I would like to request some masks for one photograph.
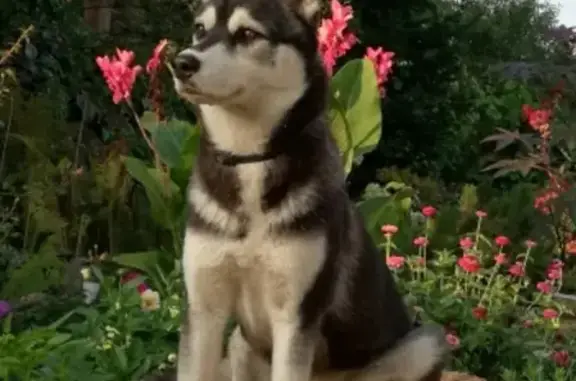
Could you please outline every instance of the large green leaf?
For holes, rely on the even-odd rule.
[[[335,74],[331,81],[331,92],[334,100],[331,104],[331,108],[340,107],[344,110],[345,124],[337,119],[331,124],[332,131],[343,153],[347,152],[347,147],[351,147],[354,151],[354,157],[370,151],[378,144],[381,136],[381,124],[382,120],[380,104],[381,100],[377,84],[376,74],[372,63],[366,59],[356,59],[348,62]],[[346,127],[350,130],[342,132],[342,128]]]
[[[155,168],[148,167],[143,161],[133,157],[125,156],[123,160],[127,170],[131,176],[143,186],[150,204],[152,217],[162,226],[169,229],[174,229],[174,224],[175,216],[173,215],[176,205],[180,203],[181,199],[180,191],[177,185],[168,177]]]
[[[161,263],[163,255],[160,251],[147,251],[145,252],[139,252],[120,254],[115,255],[107,260],[123,267],[136,269],[150,275],[155,271],[157,265]]]

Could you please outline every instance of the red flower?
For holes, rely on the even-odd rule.
[[[554,351],[550,356],[551,359],[557,366],[567,368],[569,367],[571,360],[569,353],[565,350],[560,350],[562,351]]]
[[[531,248],[538,246],[536,245],[538,244],[534,241],[530,240],[526,240],[525,242],[525,246],[530,249]]]
[[[501,235],[499,236],[497,236],[494,240],[497,246],[503,247],[506,246],[510,244],[510,240],[508,237]]]
[[[563,273],[563,268],[564,264],[561,260],[557,259],[554,259],[548,266],[546,272],[547,270],[547,275],[548,279],[553,280],[557,280],[562,279]]]
[[[451,333],[449,333],[445,335],[446,342],[451,346],[451,347],[456,348],[460,346],[460,341],[459,337],[455,334]]]
[[[134,58],[134,53],[130,51],[124,50],[116,49],[116,57],[101,56],[96,58],[96,62],[102,72],[104,78],[112,94],[114,103],[117,104],[124,100],[129,100],[135,80],[142,70],[140,65],[132,66]]]
[[[510,274],[517,277],[521,277],[525,275],[525,269],[523,263],[518,261],[511,266],[510,265],[509,272]]]
[[[469,273],[475,273],[479,271],[480,269],[480,264],[476,256],[471,254],[464,254],[463,256],[458,259],[458,265],[465,271]]]
[[[494,258],[495,263],[499,265],[502,265],[506,263],[507,261],[507,259],[506,254],[501,252],[502,253],[498,253]]]
[[[146,65],[146,71],[148,74],[152,74],[156,73],[161,63],[161,57],[164,50],[168,43],[168,39],[162,39],[154,49],[152,56],[148,61]]]
[[[576,240],[570,240],[566,245],[565,250],[567,254],[576,255]]]
[[[318,48],[319,52],[322,57],[328,75],[331,75],[337,59],[345,54],[358,40],[354,34],[347,30],[349,21],[353,16],[353,12],[352,7],[348,5],[344,6],[337,0],[331,0],[331,18],[322,20],[317,32],[319,45]]]
[[[437,212],[436,208],[435,208],[432,206],[424,206],[421,210],[422,214],[426,217],[430,218],[435,216]]]
[[[428,245],[428,239],[425,237],[421,236],[414,239],[413,242],[414,245],[420,247],[424,247]]]
[[[369,60],[373,63],[376,73],[378,87],[382,96],[386,95],[385,94],[384,84],[387,82],[390,75],[392,71],[393,62],[392,60],[395,54],[396,53],[384,51],[381,47],[376,48],[368,47],[366,51],[365,58]]]
[[[398,232],[398,227],[394,225],[390,224],[386,224],[381,227],[381,231],[384,235],[388,235],[391,236],[396,233]]]
[[[459,244],[462,250],[468,250],[474,246],[474,241],[469,237],[465,237],[461,239],[460,238]]]
[[[487,217],[487,213],[485,211],[481,210],[477,210],[475,213],[475,215],[479,218],[485,218]]]
[[[526,119],[530,126],[536,130],[541,130],[542,126],[548,124],[552,113],[551,110],[545,109],[534,109],[529,105],[522,105],[522,110],[524,118]]]
[[[122,275],[120,281],[121,284],[125,284],[139,277],[141,275],[136,272],[131,271],[133,272],[128,272]],[[144,282],[142,282],[137,285],[137,291],[141,294],[149,288]]]
[[[544,319],[554,319],[558,317],[558,313],[556,310],[549,308],[543,310],[542,315]]]
[[[548,294],[551,293],[552,289],[552,285],[548,282],[546,281],[541,282],[543,281],[537,283],[536,287],[540,292],[544,294]]]
[[[476,307],[472,309],[473,316],[477,319],[479,320],[483,320],[486,319],[487,314],[487,310],[485,307],[481,306],[476,306]]]
[[[390,255],[386,260],[387,264],[390,269],[398,269],[402,267],[405,263],[405,258],[401,256],[395,255]]]

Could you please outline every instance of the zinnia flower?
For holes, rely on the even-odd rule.
[[[499,236],[497,236],[494,241],[495,241],[496,245],[502,247],[506,246],[510,244],[510,240],[508,237],[501,235]]]
[[[418,247],[423,247],[428,245],[428,240],[426,237],[420,236],[422,237],[418,237],[413,240],[413,244]]]
[[[459,244],[462,250],[467,250],[471,249],[474,245],[474,241],[469,237],[465,237],[461,239],[460,238]]]
[[[398,227],[395,225],[390,224],[386,224],[381,227],[381,231],[384,235],[391,236],[398,232]]]
[[[449,333],[445,335],[446,342],[451,346],[451,347],[456,348],[460,346],[460,341],[459,337],[455,334],[451,333]]]
[[[160,306],[160,297],[158,292],[148,289],[140,294],[141,300],[141,306],[142,310],[147,311],[152,311],[157,310]]]
[[[542,281],[537,283],[536,287],[540,292],[544,294],[548,294],[552,292],[552,286],[549,282],[545,281]]]
[[[506,263],[507,262],[507,258],[505,253],[498,253],[494,258],[495,263],[499,265],[502,265]]]
[[[568,351],[564,350],[559,350],[561,351],[554,351],[550,356],[551,359],[557,366],[567,368],[569,367],[571,360]]]
[[[122,275],[120,282],[121,284],[125,284],[141,276],[136,272],[129,272]],[[143,282],[142,282],[137,285],[137,290],[140,295],[144,292],[150,288]]]
[[[525,242],[525,246],[530,249],[531,248],[535,247],[538,244],[535,241],[531,240],[526,240]]]
[[[548,320],[557,318],[558,317],[558,313],[556,310],[549,308],[543,310],[542,315],[544,319],[548,319]]]
[[[458,259],[458,265],[465,271],[469,273],[475,273],[479,271],[480,269],[480,264],[476,256],[472,254],[464,254],[463,256]]]
[[[142,67],[138,65],[132,66],[134,55],[132,51],[116,49],[116,57],[101,56],[96,58],[96,62],[101,71],[109,89],[111,91],[114,103],[118,105],[121,101],[130,99],[133,86],[137,77],[142,72]]]
[[[487,217],[487,213],[485,211],[481,210],[477,210],[475,213],[475,215],[479,218],[485,218]]]
[[[390,269],[398,269],[402,267],[405,263],[405,258],[401,256],[395,255],[390,255],[386,260],[387,264]]]
[[[481,306],[476,306],[476,307],[472,309],[473,316],[477,319],[479,320],[483,320],[486,318],[487,314],[487,310],[485,307]]]
[[[512,275],[517,277],[521,277],[525,275],[525,271],[523,263],[519,261],[510,266],[508,273]]]
[[[433,217],[437,212],[436,208],[435,208],[432,206],[424,206],[421,210],[422,214],[426,217]]]

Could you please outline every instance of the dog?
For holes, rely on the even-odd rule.
[[[343,165],[327,121],[328,79],[317,50],[316,28],[322,7],[318,0],[201,0],[196,10],[192,44],[177,54],[172,63],[176,93],[197,109],[201,130],[198,153],[188,189],[189,212],[184,240],[182,261],[188,306],[181,329],[177,381],[217,381],[220,377],[223,332],[231,315],[239,323],[230,340],[228,355],[231,381],[305,381],[309,380],[404,381],[439,381],[447,349],[442,330],[430,327],[413,329],[408,312],[390,274],[346,191]]]

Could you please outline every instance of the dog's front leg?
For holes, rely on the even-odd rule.
[[[185,239],[183,258],[183,265],[188,305],[181,331],[177,381],[218,381],[218,369],[222,354],[223,335],[227,321],[231,314],[233,295],[233,286],[229,270],[226,266],[225,254],[218,251],[216,247],[223,246],[219,241],[207,239],[203,237],[193,237],[192,233],[188,233]]]
[[[316,340],[313,334],[307,330],[303,332],[300,322],[299,316],[295,315],[293,318],[288,320],[280,319],[273,322],[273,345],[272,368],[272,381],[309,381],[311,377],[312,366],[314,357]]]

